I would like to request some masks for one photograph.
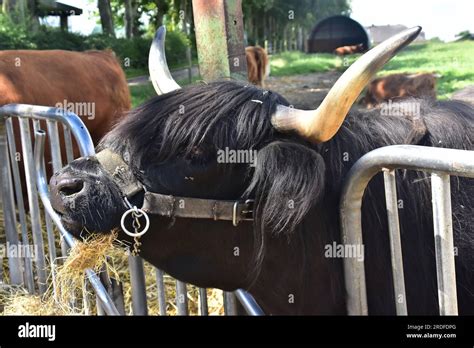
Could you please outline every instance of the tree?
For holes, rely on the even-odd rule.
[[[98,0],[98,6],[100,17],[103,32],[108,35],[115,37],[114,23],[113,20],[111,7],[110,0]]]
[[[298,33],[308,32],[319,20],[331,15],[350,13],[350,6],[348,0],[247,0],[243,2],[244,24],[248,39],[249,44],[257,44],[261,45],[270,44],[274,47],[284,48],[291,46],[296,42]]]
[[[124,16],[125,22],[125,28],[126,38],[130,38],[133,36],[134,16],[137,13],[134,13],[133,8],[132,0],[126,0],[124,1],[125,9],[125,18]]]
[[[2,5],[2,11],[11,18],[13,22],[18,24],[22,24],[26,22],[27,8],[27,4],[26,0],[3,0]]]

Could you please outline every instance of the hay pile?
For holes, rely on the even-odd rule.
[[[24,315],[28,314],[41,315],[61,315],[60,311],[56,307],[51,305],[51,303],[44,303],[40,296],[29,294],[27,290],[19,286],[2,284],[0,286],[0,310],[5,315]]]
[[[96,314],[96,307],[92,291],[90,287],[84,287],[84,272],[88,267],[99,273],[105,263],[109,275],[122,283],[126,315],[132,314],[132,292],[128,267],[128,255],[120,244],[115,241],[116,234],[110,234],[91,237],[83,243],[79,242],[72,248],[68,257],[64,259],[59,258],[55,261],[54,284],[51,275],[51,269],[47,270],[50,275],[48,291],[42,296],[32,295],[20,287],[0,285],[0,313],[7,315],[73,315]],[[147,296],[149,315],[159,315],[159,308],[157,293],[157,287],[154,267],[148,263],[144,262]],[[170,276],[165,274],[164,279],[166,298],[167,315],[176,315],[176,281]],[[222,291],[217,289],[207,289],[209,315],[224,315]],[[188,299],[189,315],[199,315],[199,291],[197,287],[188,284]],[[43,225],[45,248],[45,255],[48,256],[46,229]],[[87,312],[83,300],[85,296],[89,297]],[[0,224],[0,242],[4,235],[3,226]],[[4,270],[8,269],[7,260],[4,258]],[[57,250],[59,250],[59,241],[57,240]],[[3,275],[9,274],[7,270]],[[49,267],[51,263],[47,260]]]
[[[63,263],[55,268],[54,279],[45,294],[41,296],[28,294],[27,290],[11,287],[9,296],[4,296],[1,302],[4,308],[4,314],[21,315],[73,315],[84,314],[84,307],[79,304],[83,301],[78,301],[84,294],[83,289],[85,269],[90,268],[97,272],[105,264],[107,259],[106,254],[112,249],[116,234],[113,233],[105,235],[94,235],[85,241],[76,243]]]

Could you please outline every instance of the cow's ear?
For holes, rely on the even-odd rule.
[[[262,231],[270,231],[275,234],[291,233],[302,220],[312,206],[317,203],[324,191],[325,165],[324,160],[318,152],[306,146],[294,143],[277,141],[270,144],[258,151],[255,171],[250,185],[245,194],[246,197],[254,197],[255,201],[254,208],[254,215],[256,227]]]

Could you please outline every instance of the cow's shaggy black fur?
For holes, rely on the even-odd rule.
[[[266,246],[269,238],[286,238],[292,250],[298,249],[295,258],[305,258],[294,274],[302,277],[302,297],[308,296],[298,313],[325,308],[325,300],[344,304],[344,296],[341,260],[323,259],[324,246],[340,239],[338,202],[343,181],[349,169],[361,156],[378,147],[396,144],[409,144],[474,150],[474,109],[469,105],[455,101],[431,102],[413,99],[404,102],[420,103],[420,115],[382,116],[379,109],[351,113],[335,137],[326,143],[314,145],[291,133],[278,133],[270,124],[270,117],[278,104],[289,105],[281,96],[272,92],[230,81],[188,87],[155,98],[131,112],[102,141],[98,148],[110,148],[119,153],[128,161],[136,176],[151,190],[160,193],[222,199],[255,198],[255,248],[252,278],[256,285],[267,254]],[[437,313],[437,295],[429,176],[423,173],[399,171],[398,190],[408,306],[410,313]],[[393,313],[394,307],[383,183],[379,174],[368,187],[363,206],[363,223],[370,313]],[[457,266],[459,304],[461,313],[474,313],[474,211],[474,186],[466,179],[452,178],[454,240],[458,249]],[[257,168],[240,165],[219,166],[211,184],[205,181],[206,173],[200,186],[187,186],[171,176],[180,177],[183,166],[200,182],[199,175],[216,166],[216,150],[225,148],[258,150]],[[316,288],[333,290],[331,300],[309,298]],[[328,277],[318,281],[318,274],[308,273],[318,269],[318,262]],[[268,292],[266,308],[271,308],[271,296]],[[178,158],[187,160],[178,165]]]

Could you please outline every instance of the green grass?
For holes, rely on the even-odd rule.
[[[127,79],[141,76],[148,75],[148,70],[145,68],[124,68],[125,73]],[[169,69],[172,70],[182,69],[188,67],[188,63],[180,63],[174,64],[170,63]],[[193,66],[198,64],[197,58],[196,58],[192,60],[192,62]]]
[[[412,44],[403,50],[380,71],[379,76],[395,73],[433,72],[442,75],[438,79],[437,92],[440,99],[449,98],[453,92],[466,86],[474,83],[474,41],[463,41],[453,43],[431,42]],[[361,55],[355,55],[342,58],[329,54],[306,54],[299,52],[287,52],[271,56],[271,76],[286,76],[333,70],[344,70]],[[133,107],[137,106],[156,95],[151,83],[144,85],[130,87]],[[126,69],[127,77],[146,75],[147,71],[136,69]],[[189,81],[178,81],[180,85],[185,86]],[[200,80],[196,77],[193,82]]]
[[[141,104],[157,95],[151,83],[152,82],[142,85],[134,86],[130,86],[130,90],[132,102],[132,107],[135,107]],[[190,83],[187,79],[185,80],[176,81],[180,86],[184,86]],[[192,83],[200,81],[200,77],[194,77]]]
[[[124,71],[127,79],[141,76],[146,75],[148,75],[148,71],[146,69],[136,68],[124,68]]]
[[[154,96],[156,95],[156,93],[151,83],[147,83],[147,84],[135,86],[130,86],[130,90],[132,102],[132,106],[133,108],[141,104],[150,99]]]
[[[384,67],[379,74],[381,76],[394,73],[406,72],[410,73],[419,72],[432,72],[442,75],[438,79],[437,91],[439,99],[447,99],[454,91],[474,83],[474,41],[452,42],[454,43],[430,42],[412,44],[403,50]],[[284,76],[317,72],[321,72],[334,69],[344,70],[360,55],[355,55],[342,58],[329,54],[306,54],[299,52],[286,52],[271,57],[272,76]]]

